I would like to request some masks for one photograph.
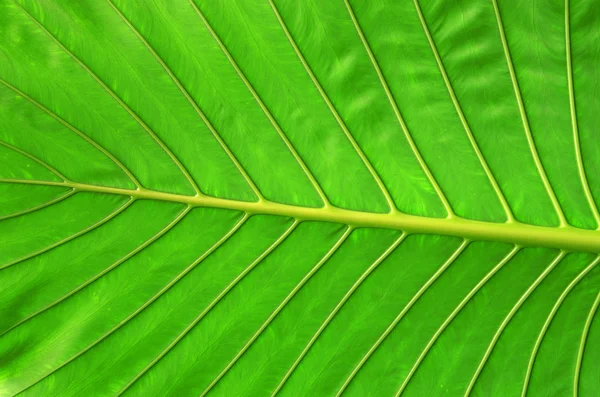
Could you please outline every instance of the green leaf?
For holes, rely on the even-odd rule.
[[[365,0],[0,0],[0,396],[122,396],[596,396],[600,394],[600,152],[599,111],[600,15],[594,0],[519,1]]]

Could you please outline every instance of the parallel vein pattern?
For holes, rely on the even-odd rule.
[[[117,395],[122,395],[131,385],[145,374],[149,370],[174,347],[182,339],[189,333],[215,305],[250,272],[266,257],[280,245],[294,230],[299,223],[295,220],[288,229],[276,240],[257,258],[224,289],[221,292],[182,332],[178,335],[176,339],[171,342],[157,357],[127,384]]]
[[[560,226],[566,226],[567,222],[561,207],[549,181],[541,161],[539,157],[531,131],[530,126],[515,70],[513,64],[508,43],[506,38],[501,15],[497,0],[493,0],[494,11],[496,16],[499,32],[510,76],[513,86],[515,95],[530,151],[535,163],[538,172],[558,217]]]
[[[562,304],[570,292],[600,261],[600,256],[599,256],[578,274],[576,278],[571,281],[559,297],[546,319],[533,348],[527,368],[523,385],[521,396],[524,397],[528,394],[528,387],[532,374],[534,365],[536,361],[536,356],[539,350],[545,335],[554,317],[560,308]]]
[[[250,92],[272,125],[304,172],[317,192],[325,207],[329,206],[330,204],[325,194],[319,184],[295,149],[290,141],[277,123],[260,97],[254,89],[243,73],[219,37],[210,25],[198,7],[193,0],[190,0],[190,3],[210,33],[224,53],[238,75]]]
[[[491,271],[487,273],[485,277],[477,284],[471,290],[440,326],[419,356],[417,360],[411,368],[408,374],[396,394],[396,396],[400,396],[408,385],[411,379],[428,353],[439,337],[453,320],[460,312],[469,301],[494,274],[503,267],[506,263],[510,261],[520,248],[517,246],[510,251],[508,255],[499,262]]]
[[[275,396],[284,385],[286,381],[292,374],[315,342],[331,321],[352,295],[359,288],[361,284],[369,275],[372,272],[398,247],[407,236],[403,233],[382,255],[378,257],[374,263],[370,266],[367,269],[348,291],[338,303],[313,336],[303,350],[292,366],[285,375],[271,396]]]
[[[414,0],[415,8],[427,39],[431,48],[453,104],[475,153],[500,202],[506,214],[507,222],[513,222],[515,219],[510,207],[488,165],[475,139],[459,103],[440,56],[430,32],[420,6],[418,0]]]
[[[244,223],[249,218],[245,215],[235,224],[233,228],[212,246],[196,260],[182,271],[172,280],[135,311],[102,336],[95,341],[86,348],[82,350],[58,367],[44,376],[34,383],[29,386],[32,387],[41,381],[87,352],[108,337],[158,299],[176,283],[192,270],[207,257],[215,251],[235,233]],[[156,235],[153,239],[159,238],[166,233],[182,219],[186,215],[189,210],[189,208],[184,211],[173,222],[169,224]],[[138,250],[131,253],[107,269],[108,271],[115,267],[140,251]],[[85,285],[81,285],[78,289],[83,288],[94,280],[89,280]],[[13,328],[19,325],[17,323]]]
[[[491,354],[503,331],[522,305],[552,270],[558,265],[565,255],[562,251],[555,259],[523,294],[504,319],[491,341],[468,386],[465,396],[470,395],[472,390],[476,383],[479,376]]]
[[[597,106],[598,18],[593,1],[565,2],[559,6],[526,3],[364,0],[271,0],[267,2],[174,0],[170,2],[0,0],[0,337],[0,396],[243,395],[288,396],[538,396],[553,392],[582,397],[600,394],[594,355],[600,344],[597,322],[600,299],[600,219],[598,208],[600,161]],[[515,179],[498,164],[542,181],[538,191],[525,185],[515,192]],[[533,96],[536,72],[547,78],[539,93],[564,92],[560,99]],[[523,217],[533,193],[548,206]],[[553,165],[557,158],[574,164],[561,176]],[[501,206],[491,211],[478,194],[497,199]],[[454,170],[481,181],[467,186]],[[348,177],[338,185],[323,169]],[[457,204],[452,185],[468,191]],[[549,102],[565,105],[548,110]],[[550,110],[556,118],[541,119]]]
[[[565,0],[565,35],[567,66],[567,73],[569,93],[569,101],[575,151],[577,166],[581,182],[585,193],[586,199],[592,211],[593,216],[599,229],[600,227],[600,214],[592,196],[582,158],[581,149],[581,144],[578,127],[574,88],[573,75],[571,40],[570,11],[570,0]]]
[[[90,75],[113,99],[129,113],[152,138],[165,152],[177,166],[184,175],[197,194],[200,194],[199,189],[186,169],[171,151],[150,128],[126,103],[122,101],[114,91],[109,87],[88,67],[72,52],[66,47],[48,30],[24,8],[19,5],[25,14],[27,14],[34,23],[41,29],[63,50]]]
[[[396,212],[396,207],[391,196],[377,172],[356,141],[337,111],[312,70],[293,38],[278,10],[273,0],[268,0],[281,26],[281,27],[307,73],[317,89],[329,109],[352,146],[367,168],[379,187],[387,202],[391,213]]]
[[[415,155],[419,164],[425,173],[429,181],[442,202],[448,214],[450,219],[454,214],[454,212],[434,177],[428,167],[425,163],[409,132],[405,122],[395,101],[384,76],[355,16],[351,6],[348,0],[344,0],[346,6],[354,25],[368,55],[376,71],[388,99],[396,117],[409,144],[412,151]]]
[[[259,190],[236,158],[197,104],[192,98],[187,90],[183,86],[168,66],[156,52],[144,37],[139,32],[127,19],[119,9],[113,4],[111,0],[106,0],[115,11],[127,25],[143,43],[161,65],[186,99],[198,114],[198,115],[211,132],[220,145],[235,165],[259,200],[263,200],[263,197]],[[198,190],[197,194],[201,194]]]
[[[117,159],[113,155],[87,135],[82,132],[66,121],[62,118],[22,91],[0,78],[0,83],[1,83],[13,91],[18,95],[26,99],[42,111],[59,122],[60,123],[73,132],[100,151],[119,167],[128,177],[133,182],[137,188],[142,187],[130,170]]]

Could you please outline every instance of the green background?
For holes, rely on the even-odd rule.
[[[550,234],[563,229],[575,237],[581,228],[600,242],[600,165],[600,16],[597,1],[365,0],[0,0],[0,396],[210,395],[221,396],[397,396],[596,396],[600,394],[600,260],[591,244],[587,252],[567,252],[563,246],[521,246],[507,233],[501,241],[466,240],[458,236],[352,225],[260,212],[264,202],[315,208],[328,215],[338,208],[404,219],[400,213],[453,222],[462,218],[483,222],[491,228],[500,224],[541,226]],[[258,202],[252,214],[198,203],[206,196],[221,198],[237,209],[241,202]],[[152,200],[139,195],[146,191],[159,192]]]

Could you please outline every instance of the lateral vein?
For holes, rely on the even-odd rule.
[[[327,253],[297,284],[286,297],[263,323],[260,327],[228,364],[206,388],[199,397],[205,397],[210,391],[219,381],[235,364],[239,359],[261,335],[262,333],[293,298],[296,294],[327,261],[337,250],[352,231],[352,228],[348,227],[345,232],[332,248]]]
[[[193,108],[210,131],[221,147],[233,163],[259,200],[264,199],[262,194],[251,178],[247,173],[233,153],[196,102],[174,73],[162,58],[139,31],[133,25],[117,7],[111,0],[106,0],[109,4],[121,18],[124,22],[140,40],[148,50],[155,58],[163,68],[180,91]]]
[[[502,45],[508,68],[520,114],[526,137],[532,157],[545,189],[549,197],[557,215],[559,222],[562,227],[566,227],[568,223],[552,187],[548,179],[538,153],[536,147],[530,127],[521,92],[511,56],[497,0],[492,0]]]
[[[260,255],[233,280],[226,286],[192,322],[157,356],[145,367],[126,385],[117,393],[116,397],[120,396],[124,393],[153,367],[157,363],[164,357],[220,302],[222,298],[226,295],[249,273],[258,265],[286,239],[295,229],[299,223],[298,219],[294,221],[284,232],[280,237],[276,240]]]
[[[81,131],[61,117],[21,90],[1,78],[0,77],[0,82],[18,95],[24,98],[39,109],[57,121],[65,127],[77,135],[98,150],[107,157],[125,173],[125,174],[137,188],[141,188],[141,184],[135,177],[130,170],[106,149],[90,137]]]
[[[71,189],[66,192],[48,201],[33,207],[20,211],[9,214],[8,215],[0,216],[0,221],[20,216],[48,207],[61,201],[67,198],[76,193],[76,189]]]
[[[60,41],[43,25],[20,4],[14,3],[39,27],[64,51],[102,87],[133,119],[142,127],[176,165],[190,184],[196,194],[200,195],[202,194],[196,183],[187,170],[176,156],[146,123],[142,120],[140,116],[136,113],[96,74],[91,69]]]
[[[0,338],[14,329],[29,321],[33,318],[57,305],[67,299],[81,290],[121,263],[128,259],[131,256],[135,255],[138,251],[136,250],[111,265],[110,266],[70,291],[55,300],[47,305],[28,315],[0,333]],[[131,198],[124,206],[118,209],[119,213],[133,202]],[[144,244],[141,249],[145,248]],[[113,213],[110,214],[114,217]]]
[[[135,201],[135,197],[129,197],[131,198],[105,217],[101,219],[97,222],[75,233],[39,250],[14,260],[5,264],[0,265],[0,271],[7,268],[40,255],[62,245],[87,233],[98,228],[121,213]],[[69,196],[77,192],[77,188],[73,191]]]
[[[506,256],[483,277],[469,292],[440,326],[424,348],[407,375],[395,396],[398,397],[405,391],[412,378],[417,371],[420,365],[426,357],[431,349],[445,330],[456,317],[477,293],[502,267],[509,262],[520,249],[520,246],[515,246]]]
[[[573,134],[575,154],[578,171],[586,199],[599,229],[600,229],[600,215],[589,186],[582,157],[580,140],[578,128],[576,105],[574,89],[574,79],[572,65],[572,55],[570,29],[570,0],[565,0],[565,40],[566,48],[567,70],[569,96],[570,110]]]
[[[344,0],[347,9],[360,39],[374,68],[395,115],[400,125],[404,135],[414,155],[445,209],[449,217],[454,217],[454,212],[444,193],[424,160],[409,131],[405,121],[400,111],[383,73],[374,54],[373,53],[360,25],[348,0]]]
[[[313,186],[323,203],[325,207],[330,205],[329,200],[316,179],[287,136],[283,131],[261,98],[247,78],[227,48],[218,35],[214,30],[200,9],[193,0],[189,0],[195,11],[228,60],[263,112],[286,146]]]
[[[336,397],[340,397],[352,381],[356,375],[372,355],[393,331],[399,322],[403,319],[406,314],[427,290],[455,261],[469,245],[470,241],[465,239],[460,245],[452,254],[428,280],[421,287],[412,297],[409,301],[381,335],[365,354],[357,364],[342,385],[336,394]]]
[[[35,162],[45,168],[64,182],[68,180],[64,175],[44,161],[33,155],[4,141],[0,140],[0,145],[7,147],[7,148],[24,156]]]
[[[476,384],[479,377],[496,344],[504,331],[514,316],[528,298],[543,281],[546,277],[560,262],[565,255],[565,252],[560,252],[557,256],[521,296],[504,319],[494,335],[471,380],[464,395],[466,397],[470,396],[471,393]]]
[[[511,209],[500,187],[478,145],[460,105],[453,88],[438,50],[432,36],[420,6],[418,0],[413,0],[423,29],[426,36],[451,99],[457,112],[459,118],[465,130],[466,134],[481,165],[507,216],[507,222],[513,222],[515,219]]]
[[[115,332],[148,307],[165,293],[175,284],[183,278],[201,262],[215,251],[237,231],[245,222],[249,218],[245,214],[230,230],[199,257],[156,293],[151,298],[108,331],[81,351],[78,352],[60,365],[49,372],[22,391],[27,390],[59,370],[86,353]],[[189,206],[172,222],[167,227],[173,226],[185,216],[189,211]]]
[[[276,6],[272,0],[268,0],[271,7],[277,19],[289,42],[308,75],[340,127],[351,145],[375,181],[382,193],[389,207],[391,213],[398,212],[394,202],[388,190],[381,178],[360,146],[349,130],[317,78],[295,41]]]
[[[544,324],[537,338],[530,356],[522,388],[521,397],[526,397],[536,358],[544,338],[554,318],[564,301],[575,286],[600,262],[600,256],[598,256],[571,281],[559,297],[548,315]]]
[[[583,358],[587,341],[591,326],[593,320],[600,304],[600,291],[593,303],[585,322],[581,337],[574,374],[573,385],[573,396],[578,397],[579,393],[579,388]]]
[[[300,354],[280,382],[275,390],[270,396],[273,397],[282,389],[286,382],[326,328],[333,319],[363,282],[405,239],[407,235],[406,233],[402,233],[402,235],[398,238],[363,272],[359,278],[351,287],[337,304],[311,338]]]

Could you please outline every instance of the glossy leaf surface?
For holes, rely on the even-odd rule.
[[[299,0],[0,0],[0,396],[551,396],[596,396],[600,394],[600,123],[600,14],[594,1]]]

